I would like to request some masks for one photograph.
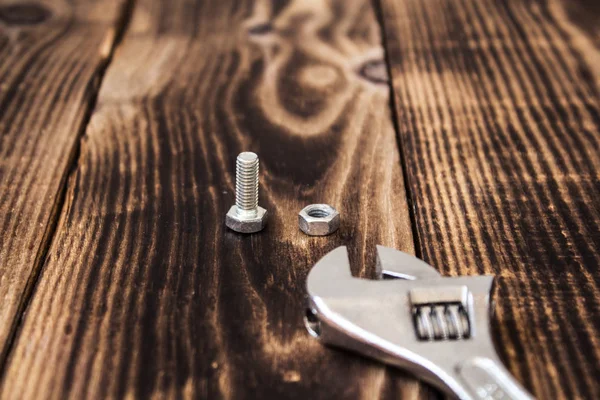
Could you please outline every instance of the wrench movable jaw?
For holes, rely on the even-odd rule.
[[[530,399],[529,395],[506,372],[496,355],[490,335],[490,295],[493,282],[493,276],[442,277],[432,267],[420,260],[399,251],[378,246],[378,262],[379,276],[396,277],[400,279],[369,280],[352,277],[345,247],[334,249],[313,267],[307,280],[308,302],[306,321],[307,329],[324,344],[344,348],[407,370],[461,399],[478,399],[481,393],[495,393],[509,398]]]

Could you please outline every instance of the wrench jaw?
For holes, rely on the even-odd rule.
[[[349,350],[380,361],[409,371],[441,389],[462,399],[478,399],[485,388],[501,387],[500,394],[506,393],[508,398],[530,398],[508,375],[496,355],[490,335],[490,295],[494,276],[442,277],[431,266],[412,256],[395,250],[378,246],[378,276],[397,279],[367,280],[352,277],[346,247],[339,247],[321,259],[310,272],[307,280],[308,302],[305,324],[309,332],[324,344]],[[419,337],[414,311],[419,307],[424,307],[448,310],[447,304],[462,306],[468,318],[468,335],[439,335],[439,323],[434,336]],[[492,377],[498,368],[507,378],[499,383]],[[469,386],[469,380],[478,381],[474,386]],[[447,312],[448,321],[455,321]],[[512,392],[508,389],[518,387]]]
[[[441,277],[437,270],[422,260],[412,255],[387,247],[377,245],[377,267],[376,265],[377,275],[376,279],[384,279],[388,278],[397,279],[415,280],[420,279],[433,279]]]

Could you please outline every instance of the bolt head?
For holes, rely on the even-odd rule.
[[[233,205],[226,215],[226,226],[235,231],[241,233],[252,233],[260,231],[266,226],[267,212],[264,208],[260,207],[257,208],[257,215],[253,217],[247,217],[238,215],[237,210],[237,206]]]
[[[331,234],[338,230],[340,223],[340,213],[334,208],[327,204],[312,204],[301,210],[298,217],[299,223],[299,228],[306,234],[312,236],[323,236]]]

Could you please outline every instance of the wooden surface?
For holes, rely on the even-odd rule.
[[[122,3],[110,0],[80,2],[75,4],[59,1],[32,3],[0,1],[0,286],[0,367],[4,362],[10,342],[43,262],[62,202],[66,176],[77,152],[79,137],[94,98],[103,68],[110,54],[118,29]]]
[[[440,0],[383,0],[381,12],[394,91],[394,101],[410,198],[414,208],[420,255],[448,275],[491,273],[500,276],[495,294],[497,316],[493,323],[497,349],[511,372],[540,399],[567,398],[600,399],[600,291],[600,128],[598,24],[600,13],[596,3],[544,1]],[[596,27],[588,24],[589,15],[595,15]],[[587,14],[586,20],[570,18]]]
[[[539,398],[600,398],[600,298],[598,294],[600,246],[600,51],[600,9],[594,1],[391,0],[271,1],[196,0],[74,1],[49,0],[44,3],[0,4],[0,239],[0,294],[1,398],[208,398],[389,399],[436,398],[438,393],[401,372],[341,351],[324,349],[307,335],[302,323],[305,277],[312,263],[341,243],[350,246],[355,275],[373,274],[375,243],[418,254],[448,275],[491,273],[498,275],[493,326],[498,351],[512,373]],[[234,200],[234,163],[238,151],[255,150],[261,157],[261,204],[271,212],[266,230],[248,237],[225,229],[223,217]],[[337,235],[313,239],[297,231],[297,211],[312,202],[327,202],[341,210],[342,225]],[[112,60],[110,56],[121,31],[126,32]]]
[[[84,136],[76,169],[71,176],[61,219],[5,373],[2,397],[36,398],[41,392],[52,398],[160,397],[221,398],[425,398],[430,391],[400,372],[340,351],[326,351],[307,334],[302,323],[306,273],[321,256],[341,243],[351,246],[357,273],[365,275],[374,270],[374,246],[379,243],[413,252],[413,241],[391,111],[379,28],[369,1],[295,2],[277,8],[269,2],[191,1],[177,3],[149,0],[137,2],[132,22],[105,76],[95,110]],[[233,202],[235,156],[244,149],[260,153],[262,176],[261,204],[271,212],[267,230],[249,237],[226,230],[223,217]],[[326,238],[307,237],[297,229],[297,212],[308,203],[329,202],[340,210],[343,222],[339,234]]]

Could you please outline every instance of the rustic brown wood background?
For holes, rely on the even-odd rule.
[[[592,0],[336,0],[324,1],[76,0],[0,1],[0,399],[77,398],[384,398],[438,398],[437,392],[408,375],[351,354],[321,347],[304,332],[302,317],[305,277],[313,262],[339,244],[349,245],[355,273],[366,278],[373,272],[375,243],[415,253],[448,275],[491,273],[498,275],[493,326],[497,348],[508,368],[537,398],[600,398],[600,22],[600,4]],[[225,229],[224,214],[233,201],[235,156],[246,149],[261,155],[261,204],[271,212],[267,230],[248,237]],[[296,214],[306,203],[329,202],[343,213],[340,232],[327,238],[309,238],[297,230]]]

